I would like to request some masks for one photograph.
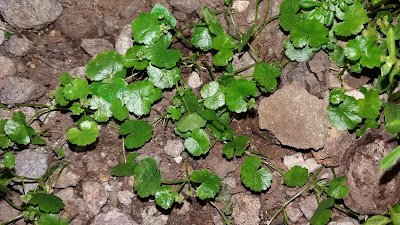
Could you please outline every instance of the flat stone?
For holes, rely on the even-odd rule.
[[[324,148],[318,151],[312,151],[313,156],[316,161],[326,166],[332,167],[337,167],[343,154],[350,145],[356,138],[355,134],[351,134],[347,131],[340,131],[333,127],[329,129]]]
[[[47,172],[49,156],[47,154],[38,151],[34,149],[27,149],[20,152],[16,153],[15,158],[15,171],[17,175],[33,178],[39,178]],[[27,192],[34,189],[37,185],[37,183],[25,183],[25,191]],[[19,184],[17,187],[21,187]]]
[[[30,48],[31,48],[32,42],[24,36],[21,37],[21,38],[16,35],[12,35],[5,43],[5,47],[6,51],[15,56],[20,57],[24,56],[28,53]]]
[[[62,4],[55,0],[31,0],[27,1],[15,0],[2,0],[0,3],[0,11],[2,16],[7,23],[13,26],[25,29],[29,29],[33,28],[38,29],[44,28],[48,24],[55,21],[60,15],[63,9]]]
[[[291,83],[293,84],[284,87],[267,98],[263,98],[260,103],[258,109],[260,129],[269,129],[282,144],[294,147],[300,149],[319,149],[324,147],[325,141],[327,135],[328,129],[327,125],[328,113],[326,106],[323,101],[310,94],[296,82]]]
[[[90,181],[88,182],[84,182],[82,185],[82,193],[84,202],[89,212],[93,215],[97,215],[100,211],[101,207],[104,206],[107,201],[108,196],[108,192],[106,190],[100,183]]]
[[[164,148],[164,152],[168,155],[174,158],[180,156],[180,155],[184,150],[185,148],[181,140],[179,139],[175,139],[177,140],[168,140]]]
[[[0,71],[0,77],[5,77],[3,76],[9,75],[11,76],[16,74],[17,70],[16,71],[16,66],[13,60],[10,58],[6,56],[1,56],[0,54],[0,66],[1,64]],[[0,35],[1,37],[1,32]]]
[[[310,220],[318,206],[318,203],[315,196],[313,195],[308,195],[299,202],[299,207],[303,214],[307,219],[308,220]]]
[[[105,213],[101,213],[96,216],[91,224],[92,225],[136,225],[139,224],[134,221],[127,215],[123,213],[119,212],[119,210],[115,208],[110,211]]]
[[[259,216],[260,216],[261,203],[258,197],[250,194],[240,193],[232,196],[233,210],[232,216],[235,220],[235,224],[242,225],[259,225],[261,221]]]
[[[136,195],[131,192],[132,191],[126,190],[122,190],[124,191],[119,191],[117,195],[118,201],[122,204],[127,206],[131,204],[132,202],[132,198],[136,197],[134,196]]]
[[[196,71],[193,71],[189,77],[187,82],[188,86],[189,86],[194,89],[199,88],[203,83],[203,82],[199,75]]]
[[[303,214],[299,208],[297,204],[296,205],[292,202],[285,207],[286,214],[290,221],[294,223],[297,223],[303,216]]]
[[[179,11],[188,14],[195,12],[198,8],[199,4],[199,1],[197,0],[171,0],[169,1],[171,5],[171,6],[178,10]]]
[[[0,76],[0,101],[4,104],[13,104],[26,103],[33,100],[36,100],[44,95],[47,91],[46,87],[39,83],[35,81],[20,77],[14,76],[4,76],[2,79]]]
[[[60,214],[61,216],[69,221],[73,219],[77,216],[78,212],[77,204],[78,204],[77,198],[74,194],[74,189],[72,188],[66,188],[54,194],[59,197],[60,197],[65,205],[65,206],[61,212]]]
[[[236,10],[240,13],[242,13],[246,11],[250,3],[249,1],[243,1],[237,0],[233,2],[232,9]]]
[[[56,188],[60,188],[75,187],[82,179],[84,177],[84,173],[71,164],[68,164],[64,169],[59,177],[55,186]],[[54,174],[58,174],[58,171],[57,173]]]
[[[112,43],[107,40],[103,39],[83,39],[81,43],[81,46],[85,51],[86,52],[93,57],[102,52],[114,50]]]
[[[119,54],[124,55],[126,54],[127,50],[133,46],[134,42],[134,41],[132,37],[132,31],[131,24],[126,24],[116,39],[115,49]]]

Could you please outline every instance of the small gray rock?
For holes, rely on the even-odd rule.
[[[285,207],[286,214],[288,217],[291,222],[296,223],[301,219],[299,218],[303,217],[303,213],[301,211],[298,206],[294,206],[294,203],[292,202]]]
[[[78,210],[77,206],[78,202],[76,197],[74,194],[74,189],[70,187],[70,188],[63,189],[55,194],[56,196],[60,197],[65,205],[64,209],[61,212],[61,216],[69,221],[73,219],[77,216],[78,212]]]
[[[60,175],[55,186],[57,188],[75,187],[82,179],[84,176],[83,172],[71,164],[68,165],[68,166],[64,168],[64,169]]]
[[[28,53],[31,46],[32,42],[24,36],[21,37],[23,38],[20,38],[16,35],[12,35],[5,43],[5,49],[11,54],[15,56],[20,57],[24,56]]]
[[[114,208],[110,211],[106,213],[101,213],[96,216],[91,224],[92,225],[136,225],[138,224],[134,221],[127,215],[120,212],[119,211],[119,210]]]
[[[163,225],[167,224],[168,218],[168,216],[166,215],[162,215],[156,216],[160,213],[159,212],[155,206],[148,206],[150,207],[146,207],[141,213],[141,215],[143,219],[141,223],[143,225]]]
[[[132,37],[132,31],[131,24],[128,24],[125,26],[124,27],[119,35],[116,40],[115,49],[119,54],[124,55],[126,54],[127,50],[133,46],[134,42],[134,41]]]
[[[260,224],[260,217],[259,219],[260,214],[261,204],[259,198],[250,194],[240,193],[241,194],[236,194],[232,196],[233,207],[233,211],[232,216],[235,220],[235,224],[242,225],[256,225]]]
[[[296,82],[294,82],[290,85],[286,86],[279,90],[269,97],[261,100],[258,110],[259,118],[259,125],[261,129],[269,129],[282,144],[294,147],[300,149],[319,149],[325,146],[324,145],[328,130],[327,122],[328,116],[328,112],[326,106],[323,101],[312,95],[308,92]]]
[[[114,50],[112,43],[107,40],[103,39],[83,39],[81,43],[81,46],[85,51],[86,52],[93,57],[102,52]]]
[[[6,76],[2,78],[0,76],[0,101],[4,104],[14,104],[25,103],[30,101],[35,100],[43,96],[47,91],[46,87],[39,83],[25,78],[13,76]]]
[[[55,21],[59,16],[63,9],[62,5],[58,1],[54,0],[31,0],[27,1],[15,0],[2,0],[0,3],[0,11],[5,21],[9,24],[16,27],[27,29],[36,28],[34,29],[39,29],[44,28],[48,24]]]
[[[168,155],[174,158],[180,156],[180,155],[185,148],[181,140],[179,139],[175,139],[177,140],[168,140],[167,143],[164,148],[164,152]]]
[[[75,68],[69,71],[69,73],[77,76],[78,77],[83,78],[81,79],[86,79],[86,67],[75,67]]]
[[[289,155],[284,156],[283,162],[285,166],[289,169],[290,169],[294,166],[300,166],[308,169],[307,166],[307,165],[303,157],[302,153],[296,153],[294,154],[289,156]]]
[[[318,203],[314,195],[308,195],[300,201],[299,206],[299,207],[303,214],[307,219],[308,220],[310,220],[318,206]]]
[[[232,9],[236,10],[240,13],[242,13],[246,11],[250,3],[249,1],[237,0],[236,0],[233,2]]]
[[[169,1],[171,5],[172,6],[179,11],[184,13],[189,14],[195,12],[198,8],[199,4],[197,3],[200,1],[196,0],[171,0]]]
[[[108,193],[106,190],[100,183],[90,181],[88,182],[84,182],[82,185],[82,193],[84,201],[89,212],[93,215],[97,215],[100,211],[101,207],[104,206],[107,201],[108,197]]]
[[[0,77],[5,77],[3,76],[9,75],[11,76],[16,74],[16,67],[14,62],[11,58],[4,56],[0,56]],[[0,31],[0,35],[1,37],[1,33]]]
[[[20,152],[16,153],[15,158],[15,171],[17,175],[33,178],[39,178],[47,172],[48,166],[48,162],[49,156],[46,154],[38,151],[34,149],[27,149]],[[34,189],[37,185],[37,183],[25,183],[25,191],[27,192]],[[19,184],[18,187],[22,187]]]
[[[132,191],[126,190],[122,190],[124,191],[119,191],[117,195],[118,201],[124,205],[128,205],[127,206],[131,204],[132,202],[132,198],[136,197],[134,196],[136,195],[131,192]]]
[[[256,61],[251,55],[251,54],[247,52],[243,54],[238,54],[234,55],[232,64],[233,64],[234,71],[244,67],[255,63]],[[252,67],[240,73],[242,75],[252,75],[254,72],[254,67]]]
[[[199,75],[196,71],[193,71],[189,77],[187,82],[188,86],[189,86],[194,89],[199,88],[203,83],[203,82]]]

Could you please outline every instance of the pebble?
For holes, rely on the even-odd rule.
[[[232,7],[232,9],[236,10],[240,13],[242,13],[246,11],[250,3],[249,1],[234,1]]]
[[[39,83],[35,81],[20,77],[14,76],[4,76],[2,79],[0,76],[0,102],[7,105],[10,104],[15,104],[24,103],[28,102],[32,100],[36,100],[44,95],[47,91],[46,87]]]
[[[31,0],[27,1],[15,0],[2,0],[0,3],[0,12],[4,20],[9,24],[13,26],[25,29],[40,29],[55,21],[60,15],[63,9],[62,5],[56,0]]]
[[[261,203],[258,197],[254,195],[244,193],[240,193],[232,196],[233,207],[233,211],[232,216],[234,219],[236,224],[247,225],[259,225],[261,221],[259,216],[260,216]]]
[[[83,39],[81,43],[81,46],[90,56],[95,57],[97,54],[102,52],[114,50],[112,43],[107,40],[103,39]]]
[[[131,26],[132,25],[129,24],[125,25],[121,32],[116,39],[115,49],[119,54],[124,55],[126,54],[127,50],[133,46],[134,42],[133,38],[132,37],[132,31]]]
[[[122,190],[124,191],[119,191],[117,195],[118,199],[118,201],[124,205],[128,206],[129,205],[132,203],[132,198],[136,197],[134,196],[136,195],[131,192],[132,191],[126,190]]]
[[[38,151],[34,149],[27,149],[20,152],[16,153],[15,158],[15,171],[17,175],[33,178],[39,178],[47,172],[49,156],[46,154]],[[25,191],[27,192],[34,189],[37,185],[37,183],[26,183],[25,186]],[[18,185],[19,189],[22,190],[22,186]]]
[[[188,86],[189,86],[194,89],[199,88],[203,83],[203,82],[199,75],[196,71],[193,71],[189,77],[187,82]]]
[[[82,193],[84,202],[89,212],[93,215],[97,215],[100,211],[101,207],[105,205],[107,201],[108,197],[108,193],[104,187],[100,183],[91,181],[87,181],[89,182],[84,182],[82,185]]]
[[[13,60],[10,58],[6,56],[1,56],[0,54],[0,66],[1,64],[0,71],[0,77],[5,77],[3,76],[9,75],[11,76],[16,74],[17,70],[16,71],[16,66]],[[1,31],[0,34],[1,36]]]
[[[91,224],[92,225],[136,225],[138,224],[127,215],[123,213],[121,213],[118,209],[114,208],[110,211],[105,213],[101,213],[96,216]]]
[[[183,152],[185,148],[181,140],[179,139],[175,139],[177,140],[168,140],[164,148],[164,152],[168,155],[174,158],[178,157]]]
[[[20,57],[25,56],[29,51],[31,47],[32,43],[32,41],[31,41],[24,36],[23,35],[20,39],[17,35],[12,35],[5,43],[5,49],[11,54],[15,56]]]
[[[197,0],[171,0],[169,1],[171,5],[171,6],[178,10],[179,11],[188,14],[195,12],[198,9],[199,5],[199,1]]]

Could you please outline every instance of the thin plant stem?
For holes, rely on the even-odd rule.
[[[41,110],[36,113],[28,120],[27,124],[31,124],[35,118],[41,115],[42,114],[56,110],[57,109],[51,108],[46,108],[48,109]]]
[[[2,197],[7,201],[7,202],[9,205],[18,210],[23,211],[24,209],[24,208],[13,203],[10,199],[5,196]]]
[[[28,103],[24,103],[22,104],[14,104],[17,106],[26,106],[30,107],[45,108],[50,108],[51,106],[43,104],[34,104]]]
[[[260,0],[258,0],[256,1],[256,5],[255,18],[253,27],[253,31],[256,29],[257,25],[258,16],[259,4]]]
[[[180,32],[169,22],[168,21],[169,26],[173,29],[177,36],[179,37],[190,45],[192,45],[191,41],[190,41],[183,36],[181,32]]]
[[[176,184],[186,182],[186,179],[181,179],[179,180],[162,180],[162,183],[167,184]]]
[[[295,195],[282,205],[280,209],[272,216],[270,220],[267,221],[267,223],[268,225],[271,224],[271,223],[279,214],[286,206],[287,205],[294,200],[304,192],[309,189],[310,185],[311,186],[310,182],[307,186]]]
[[[228,224],[227,222],[228,220],[224,213],[218,208],[220,207],[217,207],[214,203],[210,201],[209,203],[214,207],[216,208],[223,220],[224,224]]]
[[[6,225],[16,221],[24,217],[24,214],[21,214],[9,220],[2,222],[0,225]]]
[[[182,183],[178,188],[176,192],[179,193],[183,188],[187,182],[187,180],[183,180],[185,181],[183,182]],[[189,186],[190,188],[190,185]]]
[[[53,184],[52,186],[53,190],[55,186],[58,181],[60,176],[62,172],[66,167],[68,164],[69,163],[65,163],[61,168],[57,175]],[[52,176],[49,176],[49,184],[50,182],[50,177]]]
[[[34,181],[38,181],[41,179],[39,178],[33,178],[21,176],[16,174],[13,170],[9,169],[8,170],[9,172],[18,179],[22,180],[24,179]]]
[[[0,102],[0,108],[1,108],[7,111],[11,111],[12,110],[5,105]]]
[[[122,148],[124,160],[124,163],[126,163],[126,153],[125,144],[125,140],[124,142],[125,138],[123,136],[122,139]]]
[[[186,152],[185,166],[186,174],[186,179],[189,184],[188,189],[190,191],[191,191],[190,178],[188,168],[188,164],[189,154],[190,153]]]
[[[260,59],[257,53],[250,43],[247,43],[247,44],[252,52],[254,53],[257,59],[257,62],[260,62]]]
[[[259,27],[252,32],[254,32],[258,31],[263,25],[266,21],[268,16],[270,4],[270,0],[268,0],[267,3],[266,11],[264,15],[263,19]],[[257,23],[257,21],[254,22]]]
[[[255,62],[257,63],[250,64],[241,68],[238,69],[234,71],[233,72],[234,76],[236,74],[238,74],[244,71],[257,65],[261,63],[262,62]]]
[[[279,18],[279,15],[275,15],[277,16],[272,17],[263,23],[261,27],[260,28],[259,30],[258,28],[256,35],[255,33],[254,39],[260,34],[267,24],[276,19]]]
[[[262,164],[263,163],[270,167],[279,173],[283,176],[285,176],[285,173],[282,171],[278,169],[278,168],[264,160],[262,160]]]

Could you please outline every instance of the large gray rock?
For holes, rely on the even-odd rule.
[[[39,83],[25,78],[13,76],[6,76],[2,78],[0,76],[0,101],[4,104],[14,104],[25,103],[30,101],[35,100],[43,96],[46,92],[46,87]]]
[[[189,14],[195,12],[197,9],[199,5],[198,2],[200,1],[196,0],[170,0],[170,4],[176,9],[181,12]]]
[[[14,62],[11,58],[5,56],[1,56],[0,54],[0,77],[3,77],[7,75],[15,75],[17,71],[16,68],[16,66]],[[0,35],[1,37],[1,33],[0,31]]]
[[[17,175],[33,178],[39,178],[47,172],[48,166],[48,162],[49,156],[46,154],[33,149],[28,149],[18,152],[15,156],[15,171]],[[34,189],[38,183],[25,183],[25,191],[27,192]],[[16,188],[19,189],[20,186]]]
[[[11,25],[17,27],[27,29],[36,28],[34,29],[39,29],[43,28],[48,24],[54,21],[58,18],[61,13],[63,9],[62,5],[56,0],[2,0],[0,3],[0,11],[5,21]]]
[[[315,54],[312,59],[307,62],[295,63],[287,66],[282,72],[280,77],[281,79],[280,87],[288,85],[294,81],[298,82],[298,83],[310,93],[320,98],[323,98],[327,90],[327,86],[329,74],[329,59],[326,53],[320,52]]]
[[[382,158],[398,146],[396,139],[388,132],[373,128],[369,128],[361,137],[361,138],[349,146],[343,155],[340,161],[340,165],[337,173],[341,176],[343,175],[347,176],[345,184],[349,186],[349,193],[344,199],[345,204],[353,211],[363,214],[384,214],[387,210],[387,206],[396,204],[400,197],[400,182],[399,163],[387,170],[380,170],[380,162]]]
[[[112,210],[106,213],[101,213],[96,216],[91,224],[92,225],[137,225],[137,223],[130,218],[130,217],[125,214],[121,213],[118,209],[112,209]]]
[[[232,216],[235,220],[235,224],[242,225],[256,225],[260,224],[260,213],[261,205],[260,201],[258,197],[253,195],[242,193],[231,196],[233,197],[232,198],[233,206],[233,211]]]
[[[290,85],[286,86],[279,90],[269,97],[261,100],[258,110],[259,118],[259,125],[261,129],[267,129],[271,131],[282,144],[294,147],[300,149],[319,149],[325,146],[324,145],[328,130],[327,124],[328,112],[326,106],[323,101],[310,94],[296,82],[294,82]]]
[[[133,46],[134,42],[133,38],[132,37],[132,33],[131,24],[128,24],[125,26],[124,27],[119,35],[116,40],[115,49],[119,54],[124,55],[126,54],[127,50]]]
[[[351,134],[347,131],[340,131],[333,127],[329,129],[324,148],[318,151],[312,151],[313,156],[318,162],[327,166],[332,166],[334,167],[339,166],[340,159],[345,151],[356,138],[355,134]]]
[[[31,48],[32,42],[24,36],[23,35],[20,39],[17,35],[12,35],[5,43],[5,49],[11,54],[15,56],[20,57],[24,56],[28,53],[30,48]]]
[[[106,189],[99,183],[95,182],[89,182],[84,182],[82,185],[82,192],[84,201],[89,212],[93,215],[97,215],[100,211],[101,207],[104,206],[107,201],[108,197],[108,193]]]
[[[93,57],[97,55],[99,53],[107,51],[114,50],[112,43],[107,40],[103,39],[83,39],[81,43],[81,47],[91,56]]]

